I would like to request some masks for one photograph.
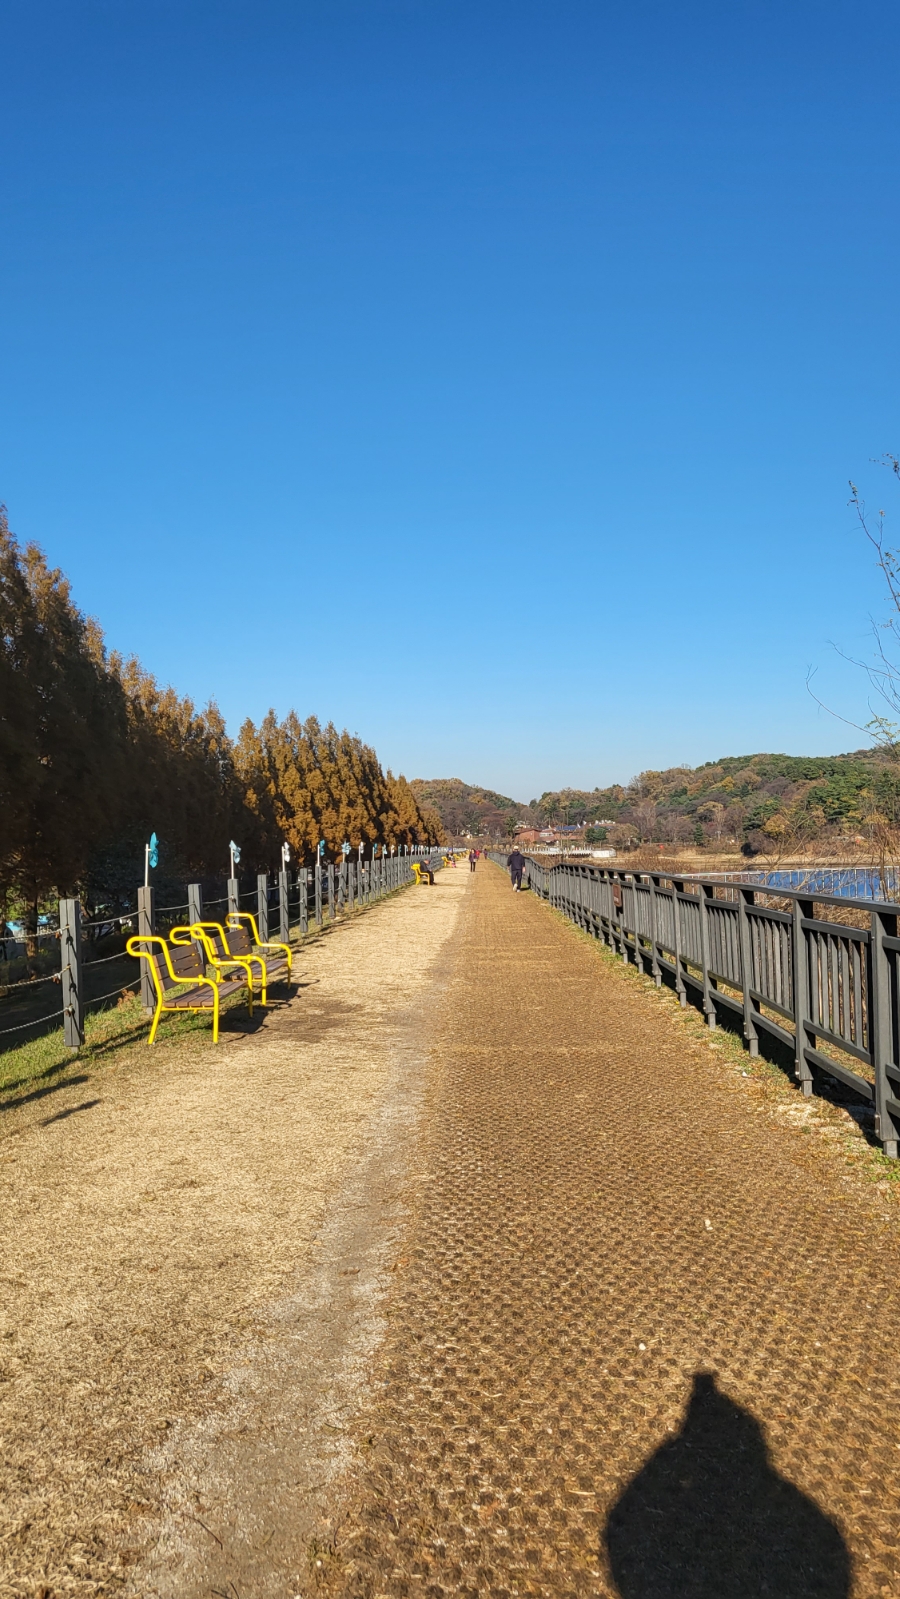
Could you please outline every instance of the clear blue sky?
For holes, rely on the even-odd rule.
[[[871,458],[900,447],[898,407],[898,84],[900,16],[896,3],[532,0],[242,0],[48,3],[0,4],[3,103],[0,282],[0,491],[19,537],[40,541],[115,645],[200,701],[214,695],[231,723],[291,706],[357,730],[406,775],[457,775],[528,799],[544,788],[625,780],[637,769],[764,749],[825,753],[862,740],[816,709],[804,685],[808,665],[836,709],[866,719],[864,687],[829,644],[859,651],[881,596],[846,502],[850,476],[900,517],[900,496]]]

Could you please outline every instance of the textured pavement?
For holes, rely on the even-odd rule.
[[[460,930],[427,1087],[415,1205],[395,1282],[374,1400],[362,1426],[359,1460],[331,1547],[310,1560],[311,1582],[343,1595],[620,1595],[622,1599],[824,1599],[900,1593],[900,1432],[898,1406],[898,1236],[808,1135],[760,1111],[742,1086],[710,1071],[710,1055],[585,939],[528,894],[514,895],[499,869],[481,864]]]

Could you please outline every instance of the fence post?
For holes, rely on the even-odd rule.
[[[632,873],[631,894],[633,909],[633,915],[634,957],[637,970],[642,974],[644,973],[644,958],[641,946],[639,926],[640,918],[640,899],[639,888],[640,874]]]
[[[682,1008],[687,1007],[687,995],[683,974],[681,952],[681,927],[680,916],[681,912],[680,895],[684,893],[684,881],[672,879],[673,897],[673,931],[675,974],[675,988]]]
[[[738,896],[741,975],[743,1007],[743,1029],[751,1057],[759,1055],[758,1034],[755,1021],[755,1009],[751,994],[753,974],[752,951],[748,907],[755,904],[755,891],[739,885]]]
[[[138,888],[138,934],[143,937],[154,936],[156,929],[155,906],[155,888],[142,886]],[[156,995],[148,961],[141,960],[141,1002],[145,1013],[150,1014],[156,1009]]]
[[[605,945],[612,946],[611,931],[611,887],[606,869],[600,869],[598,881],[598,897],[599,937]]]
[[[892,992],[891,960],[882,942],[886,936],[896,940],[898,917],[894,914],[873,909],[871,913],[870,973],[868,1004],[870,1023],[869,1045],[874,1069],[875,1109],[875,1136],[881,1140],[884,1154],[890,1158],[897,1158],[900,1132],[900,1104],[887,1072],[892,1066],[895,1072],[899,1054],[896,997]]]
[[[322,922],[322,877],[321,860],[317,857],[315,868],[315,921],[317,926],[321,926]]]
[[[83,974],[81,928],[81,908],[79,899],[60,899],[59,904],[59,914],[61,953],[62,998],[64,1013],[64,1042],[67,1047],[78,1049],[84,1042],[83,989]]]
[[[809,900],[794,899],[792,907],[792,964],[795,1040],[795,1073],[805,1097],[811,1096],[813,1091],[813,1075],[805,1056],[805,1052],[808,1042],[807,1032],[810,1016],[809,985],[809,972],[805,933],[802,926],[803,917],[812,919],[814,911],[814,903]]]
[[[335,886],[334,865],[330,861],[327,866],[327,891],[329,918],[329,922],[334,923],[335,919]]]
[[[617,874],[611,881],[612,905],[614,924],[612,939],[612,948],[617,950],[624,964],[628,965],[628,954],[624,928],[624,886],[621,876]]]
[[[279,937],[281,942],[288,943],[290,936],[290,915],[289,902],[290,884],[289,873],[287,869],[282,868],[279,872],[278,877],[279,905]]]
[[[699,904],[703,992],[703,1007],[709,1028],[716,1029],[717,1017],[712,996],[712,986],[710,980],[710,961],[709,930],[707,916],[707,903],[714,893],[713,886],[699,883]]]
[[[235,877],[227,879],[227,895],[228,915],[236,915],[239,911],[240,907],[239,902],[239,879]]]
[[[300,935],[305,935],[308,930],[308,868],[303,867],[298,870],[299,912]]]
[[[656,895],[657,879],[652,873],[648,875],[651,949],[651,973],[656,986],[660,988],[662,981],[662,975],[658,955],[658,925]]]
[[[189,883],[187,887],[188,903],[188,925],[193,925],[203,920],[202,909],[202,885],[198,883]],[[194,939],[194,946],[199,956],[205,961],[205,955],[203,945],[199,939]]]
[[[261,942],[267,942],[269,938],[268,873],[262,873],[257,875],[257,921]]]

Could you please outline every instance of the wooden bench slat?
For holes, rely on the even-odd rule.
[[[193,944],[189,945],[176,945],[170,944],[169,953],[171,963],[174,970],[180,975],[195,977],[205,976],[205,964],[201,960]]]

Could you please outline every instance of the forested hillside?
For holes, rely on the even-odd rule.
[[[763,754],[723,758],[694,769],[683,767],[643,772],[627,784],[585,791],[570,789],[547,792],[527,803],[452,779],[427,781],[416,778],[411,785],[420,801],[434,807],[448,832],[503,837],[510,822],[524,821],[546,827],[606,823],[610,842],[620,847],[652,841],[769,850],[783,842],[802,844],[814,839],[839,840],[882,825],[893,829],[900,820],[900,768],[882,751],[865,750],[843,755],[816,757]]]
[[[531,818],[531,812],[528,806],[491,790],[467,784],[458,778],[425,780],[413,778],[411,786],[420,804],[436,812],[450,835],[501,836],[505,834],[508,822]]]
[[[611,822],[613,842],[689,842],[718,845],[728,841],[764,850],[780,839],[804,840],[852,835],[862,828],[885,823],[893,827],[900,813],[900,769],[881,751],[865,750],[838,756],[808,757],[774,754],[728,757],[697,767],[642,772],[629,783],[586,792],[568,789],[545,793],[532,804],[544,823]]]
[[[321,837],[333,855],[343,841],[397,844],[440,839],[440,819],[421,806],[406,780],[383,771],[374,750],[349,733],[291,714],[280,724],[271,711],[259,728],[248,720],[233,743],[214,703],[200,710],[169,687],[162,687],[134,660],[107,653],[99,626],[79,613],[63,573],[50,568],[38,547],[20,548],[0,507],[0,901],[0,917],[17,901],[33,905],[44,896],[82,889],[94,900],[133,889],[143,869],[143,846],[152,829],[159,836],[166,873],[181,879],[225,872],[232,837],[243,847],[242,865],[260,869],[277,867],[285,839],[298,860],[310,860]]]

